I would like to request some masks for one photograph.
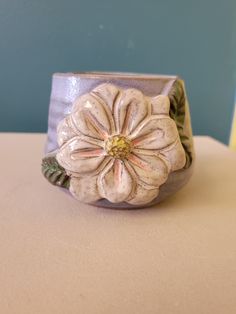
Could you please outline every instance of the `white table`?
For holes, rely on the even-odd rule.
[[[0,171],[1,175],[0,192],[0,313],[7,314],[139,314],[236,314],[236,153],[230,151],[227,147],[208,137],[195,137],[197,157],[195,173],[188,185],[175,195],[156,207],[133,211],[103,209],[89,206],[80,203],[47,182],[41,174],[40,166],[45,136],[41,134],[0,134],[1,158]]]

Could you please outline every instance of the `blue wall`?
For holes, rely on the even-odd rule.
[[[236,62],[235,38],[236,34],[235,24],[236,0],[219,1],[215,0],[142,0],[63,0],[0,0],[0,131],[46,131],[48,107],[52,72],[94,70],[115,71],[146,72],[166,74],[178,74],[185,79],[189,98],[193,124],[194,134],[208,134],[226,142],[228,141],[234,101]]]

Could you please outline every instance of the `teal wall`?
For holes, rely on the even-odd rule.
[[[116,71],[145,72],[167,74],[177,74],[185,79],[190,103],[194,133],[211,135],[225,142],[228,140],[233,109],[235,84],[236,58],[235,39],[236,35],[235,20],[236,0],[177,0],[83,0],[0,0],[0,131],[46,131],[48,107],[52,72],[93,70]]]

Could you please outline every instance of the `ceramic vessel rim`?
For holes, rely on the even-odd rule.
[[[167,75],[142,73],[122,72],[112,72],[92,71],[86,71],[84,72],[69,72],[63,73],[57,72],[53,74],[53,77],[78,77],[95,79],[98,78],[112,78],[131,79],[175,79],[179,76],[173,75]]]

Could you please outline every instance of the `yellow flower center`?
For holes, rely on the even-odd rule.
[[[105,148],[108,154],[113,157],[119,159],[125,159],[130,154],[131,150],[131,141],[127,138],[123,136],[119,135],[115,135],[115,136],[108,138],[105,145]]]

